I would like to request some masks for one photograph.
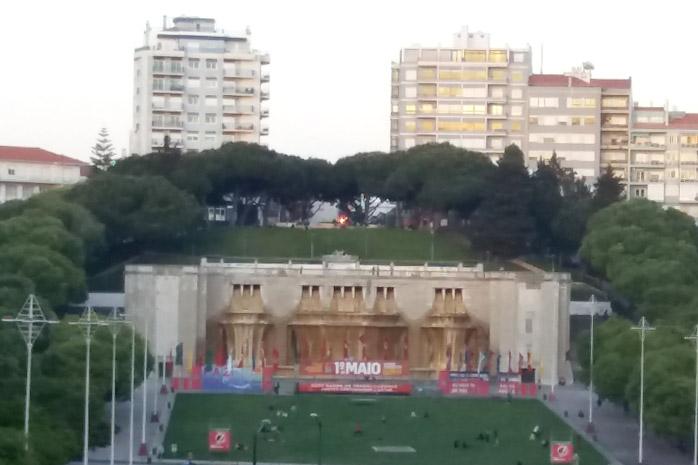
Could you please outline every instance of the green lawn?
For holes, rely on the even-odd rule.
[[[316,230],[306,230],[302,228],[213,228],[204,233],[195,241],[194,250],[197,255],[217,255],[237,257],[276,258],[320,258],[324,254],[328,254],[340,249],[349,254],[358,256],[363,260],[386,260],[424,262],[431,259],[432,236],[430,232],[380,228],[370,229],[360,228]],[[468,242],[463,234],[452,232],[435,233],[433,238],[434,250],[433,261],[466,262],[472,260]]]
[[[571,429],[537,400],[461,399],[414,397],[379,397],[371,404],[351,402],[354,398],[367,399],[369,396],[294,396],[284,397],[213,394],[178,394],[165,440],[167,457],[174,457],[169,453],[172,442],[178,444],[178,458],[192,452],[195,459],[215,459],[238,461],[251,461],[252,436],[263,418],[270,419],[281,432],[260,434],[258,442],[258,461],[266,462],[317,463],[318,427],[310,413],[317,413],[322,422],[322,462],[328,464],[355,465],[423,465],[440,464],[514,465],[518,459],[525,465],[541,465],[549,463],[549,451],[537,441],[529,441],[529,433],[535,425],[541,426],[543,438],[567,440],[572,436]],[[230,428],[233,443],[243,443],[248,450],[219,454],[209,454],[207,443],[208,427]],[[575,444],[583,465],[601,465],[607,463],[588,443],[579,438]],[[411,446],[416,453],[397,453],[375,452],[371,446]],[[499,445],[476,440],[478,433],[498,431]],[[454,440],[467,441],[468,448],[454,449]],[[288,418],[279,417],[274,413],[278,409],[287,412]],[[363,432],[360,436],[353,434],[358,421]],[[416,419],[411,416],[412,410],[417,413]]]

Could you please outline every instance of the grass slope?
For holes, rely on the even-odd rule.
[[[323,254],[329,254],[337,250],[342,250],[348,254],[359,256],[363,260],[386,260],[423,262],[431,259],[431,248],[432,238],[430,232],[393,229],[365,229],[361,228],[321,230],[306,230],[302,228],[216,228],[203,233],[194,244],[195,253],[202,255],[217,255],[241,257],[276,258],[310,258],[312,249],[312,256],[319,259]],[[464,235],[452,232],[443,232],[434,234],[434,261],[466,261],[470,259],[470,251],[468,242]]]
[[[381,397],[371,404],[362,405],[352,402],[355,396],[303,396],[281,397],[210,394],[178,394],[164,446],[169,453],[172,442],[178,445],[178,457],[184,457],[191,451],[196,459],[214,459],[237,461],[252,461],[252,437],[261,420],[267,418],[282,428],[281,433],[261,433],[258,443],[258,461],[264,462],[317,463],[318,427],[310,412],[316,412],[322,420],[322,463],[343,465],[432,464],[447,465],[469,463],[481,465],[513,465],[519,460],[525,465],[549,463],[549,450],[536,441],[530,441],[528,436],[535,425],[540,425],[545,438],[567,440],[572,437],[571,429],[537,400],[463,399],[413,397]],[[209,454],[207,444],[208,427],[226,427],[231,429],[232,442],[245,444],[249,450],[218,454]],[[607,462],[585,440],[577,439],[575,444],[583,465],[601,465]],[[377,453],[371,448],[375,446],[412,446],[417,453]],[[476,440],[478,433],[498,430],[499,445]],[[453,448],[454,440],[467,441],[468,449]],[[288,412],[288,418],[275,416],[276,408]],[[353,433],[358,421],[364,433],[358,436]],[[417,418],[410,417],[413,410],[418,414]],[[424,412],[429,412],[429,418],[423,418]]]

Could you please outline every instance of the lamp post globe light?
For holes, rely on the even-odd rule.
[[[638,326],[630,328],[633,330],[640,332],[641,347],[640,362],[640,389],[639,422],[639,433],[638,456],[638,463],[643,464],[643,450],[644,422],[643,418],[644,410],[644,349],[646,333],[649,331],[654,331],[655,329],[649,325],[645,317],[643,316],[640,321]]]
[[[59,323],[55,320],[47,320],[35,295],[30,294],[15,318],[8,317],[1,320],[5,323],[16,323],[19,330],[25,342],[27,351],[27,360],[25,394],[24,433],[24,449],[28,451],[29,443],[29,417],[31,393],[31,381],[32,355],[33,345],[45,325]]]

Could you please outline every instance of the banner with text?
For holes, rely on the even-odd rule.
[[[229,452],[231,447],[231,437],[229,429],[214,429],[210,430],[209,429],[208,440],[209,451],[214,452]]]
[[[407,383],[395,384],[379,384],[357,383],[351,383],[310,382],[306,383],[298,383],[298,393],[322,393],[345,394],[410,394],[412,389],[412,385]]]
[[[454,395],[461,395],[484,396],[489,395],[490,384],[489,375],[484,373],[462,372],[444,372],[440,375],[439,386],[443,394]]]
[[[398,377],[408,374],[406,363],[401,361],[368,361],[346,360],[338,360],[334,361],[309,363],[311,364],[301,365],[300,370],[301,375],[314,376],[366,377]]]

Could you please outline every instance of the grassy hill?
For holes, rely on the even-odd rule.
[[[195,255],[216,255],[236,257],[279,258],[320,258],[337,250],[356,256],[365,261],[376,260],[391,260],[405,262],[444,261],[472,261],[468,240],[462,234],[451,232],[437,232],[433,237],[429,232],[393,229],[369,229],[363,228],[315,230],[306,230],[302,228],[215,228],[202,233],[192,245],[192,250]]]

